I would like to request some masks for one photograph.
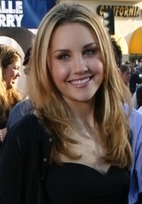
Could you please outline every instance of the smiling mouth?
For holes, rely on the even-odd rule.
[[[87,83],[94,77],[92,76],[90,77],[89,77],[82,79],[70,81],[69,82],[74,85],[82,85]]]

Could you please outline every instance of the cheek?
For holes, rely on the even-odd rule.
[[[10,75],[14,73],[14,70],[10,68],[6,68],[4,71],[5,76],[6,75]]]
[[[9,78],[9,79],[13,77],[15,74],[16,73],[12,70],[7,73],[7,78]]]
[[[100,76],[104,77],[104,68],[102,62],[99,60],[95,60],[97,61],[92,61],[89,66],[90,68],[94,73],[99,75]]]
[[[88,59],[87,59],[86,63],[89,68],[90,66],[90,68],[95,70],[96,69],[99,67],[101,68],[103,66],[99,56],[97,54],[95,57]]]
[[[4,77],[4,79],[5,81],[9,79],[10,72],[6,69],[5,69],[3,73]]]
[[[64,66],[65,65],[53,64],[53,65],[51,69],[51,74],[55,82],[56,81],[64,81],[68,78],[69,74],[69,71],[68,67]]]

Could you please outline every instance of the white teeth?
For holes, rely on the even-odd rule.
[[[78,85],[83,84],[89,81],[90,80],[89,76],[88,78],[80,80],[72,81],[71,80],[71,84]]]

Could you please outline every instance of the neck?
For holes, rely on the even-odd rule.
[[[88,123],[90,127],[91,126],[94,126],[94,100],[90,100],[92,101],[81,102],[75,101],[66,101],[66,102],[70,109],[72,113],[72,117],[74,122],[72,123],[79,124],[79,126],[87,126],[85,125],[89,126],[87,125]]]

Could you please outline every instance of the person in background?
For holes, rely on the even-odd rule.
[[[32,47],[31,47],[29,48],[28,48],[25,54],[24,61],[23,62],[24,70],[23,70],[26,75],[28,74],[30,70],[29,65],[29,60],[31,55],[32,49]]]
[[[0,147],[5,137],[6,131],[6,125],[9,115],[10,111],[15,104],[21,100],[21,96],[18,90],[17,89],[16,84],[17,80],[20,76],[20,72],[19,71],[21,64],[21,56],[16,49],[15,49],[10,46],[5,45],[1,44],[0,47]]]
[[[142,122],[141,124],[142,118],[142,114],[141,114],[133,108],[129,117],[130,123],[131,134],[130,141],[132,147],[133,157],[133,164],[130,170],[130,187],[128,199],[128,204],[141,204],[142,202],[142,167],[141,163],[142,147]],[[118,66],[117,68],[119,73],[119,68],[122,62],[122,52],[121,48],[114,39],[111,39],[113,50],[114,50],[116,63]],[[124,109],[125,110],[127,114],[128,108],[125,104]],[[135,92],[132,97],[133,98],[136,93],[137,92]]]
[[[133,95],[132,98],[132,102],[133,108],[137,109],[139,112],[142,112],[142,107],[140,106],[142,106],[141,102],[141,98],[142,94],[141,95],[142,90],[142,86],[140,86],[140,88],[139,86]]]
[[[131,68],[125,64],[121,64],[119,68],[120,70],[120,75],[125,84],[129,87],[129,83],[131,76]]]
[[[117,64],[117,68],[121,68],[120,67],[122,64],[122,50],[120,46],[116,41],[115,38],[111,37],[112,48],[114,52],[116,64]]]
[[[71,4],[67,3],[63,3],[55,6],[51,9],[43,19],[38,29],[32,50],[30,61],[30,71],[27,77],[28,81],[28,96],[35,108],[34,112],[27,115],[21,120],[8,132],[2,151],[0,178],[0,204],[26,204],[57,203],[68,204],[72,203],[95,204],[126,204],[128,200],[129,184],[130,183],[129,170],[132,164],[132,155],[131,146],[129,140],[130,133],[129,118],[131,111],[131,95],[125,84],[120,79],[109,34],[97,15],[86,7],[75,3]],[[128,114],[123,109],[124,103],[128,105]],[[135,202],[139,199],[136,195]]]
[[[132,96],[132,106],[133,108],[138,109],[138,106],[136,96],[136,91],[135,91]]]
[[[142,87],[139,87],[136,92],[136,98],[138,107],[137,108],[140,113],[142,113]]]
[[[117,66],[118,71],[120,74],[120,76],[124,83],[128,86],[129,86],[129,84],[131,73],[130,74],[131,70],[130,67],[127,65],[122,64],[122,51],[120,45],[117,44],[116,40],[112,37],[111,36],[111,41],[115,57],[115,59]]]
[[[22,119],[23,116],[32,111],[33,111],[33,107],[29,99],[28,98],[27,96],[26,98],[17,103],[12,109],[9,116],[7,123],[7,130],[9,131],[11,127],[21,119]],[[27,75],[28,75],[30,70],[29,63],[30,56],[31,56],[32,49],[30,46],[27,51],[25,55],[23,64],[24,66],[24,70],[23,70],[26,76]]]
[[[141,58],[138,62],[138,59],[135,66],[136,72],[138,75],[141,74],[142,68],[142,60]]]
[[[126,62],[126,66],[127,64],[131,69],[131,75],[129,84],[129,88],[132,95],[133,95],[137,88],[137,84],[142,84],[142,79],[136,71],[136,68],[133,67],[131,63],[132,62],[127,61],[129,62]]]

